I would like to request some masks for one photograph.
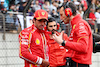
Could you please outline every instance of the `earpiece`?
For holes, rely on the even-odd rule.
[[[72,10],[69,6],[69,3],[71,2],[67,2],[64,8],[65,10],[65,14],[68,18],[69,17],[72,15]]]
[[[60,26],[58,22],[57,25],[57,30],[59,30]]]
[[[68,18],[69,17],[72,15],[72,10],[70,8],[66,8],[65,10],[65,14]]]

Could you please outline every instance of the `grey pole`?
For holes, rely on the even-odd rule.
[[[23,16],[24,18],[23,17],[24,23],[24,28],[26,28],[26,13],[29,8],[30,5],[33,0],[29,0],[29,2],[27,2],[27,4],[23,12]]]
[[[0,15],[2,15],[3,19],[3,40],[5,40],[5,17],[1,12]]]

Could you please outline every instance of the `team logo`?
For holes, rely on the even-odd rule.
[[[40,44],[40,40],[38,39],[36,39],[36,44],[39,45]]]
[[[69,14],[69,10],[67,10],[67,14]]]
[[[45,12],[42,12],[42,15],[45,15]]]
[[[75,26],[74,24],[73,29],[75,29],[76,25]]]

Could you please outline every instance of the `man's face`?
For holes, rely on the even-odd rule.
[[[67,0],[63,0],[65,4],[67,1]]]
[[[66,16],[64,10],[64,8],[62,6],[60,10],[59,9],[60,15],[60,20],[62,20],[65,24],[69,23],[69,17]]]
[[[49,22],[47,27],[49,31],[54,32],[57,30],[57,25],[55,21],[51,22]]]
[[[34,24],[38,29],[43,30],[44,26],[45,26],[47,21],[44,19],[40,19],[42,20],[33,20]]]
[[[39,3],[39,1],[36,1],[36,5],[40,4]]]
[[[3,3],[5,2],[1,2],[1,5],[5,4]]]

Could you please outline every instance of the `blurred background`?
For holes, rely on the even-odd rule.
[[[51,17],[54,17],[56,20],[60,25],[60,29],[57,31],[62,32],[60,31],[65,30],[65,32],[68,36],[70,33],[70,24],[64,24],[60,19],[59,10],[59,6],[60,6],[68,1],[72,1],[77,7],[77,13],[81,15],[83,19],[87,21],[91,27],[92,31],[94,44],[93,46],[92,63],[90,66],[91,67],[100,67],[100,49],[99,45],[97,48],[96,46],[97,44],[95,43],[100,41],[100,0],[0,0],[0,67],[24,67],[24,62],[23,60],[19,58],[19,47],[18,36],[19,32],[25,28],[26,28],[32,25],[33,20],[32,22],[34,16],[34,12],[39,9],[42,9],[47,11],[49,15],[47,16]]]

